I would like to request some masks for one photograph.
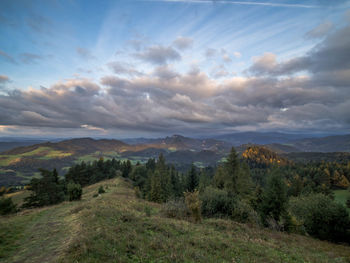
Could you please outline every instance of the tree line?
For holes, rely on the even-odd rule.
[[[162,153],[157,159],[150,158],[145,164],[138,163],[133,166],[130,161],[108,160],[100,159],[90,163],[83,162],[70,167],[63,179],[59,177],[56,170],[51,171],[41,170],[42,178],[33,178],[28,186],[32,193],[26,200],[24,207],[37,207],[54,204],[67,200],[71,201],[81,199],[82,187],[101,181],[118,176],[124,177],[132,182],[137,196],[153,202],[163,203],[165,213],[170,216],[177,217],[181,214],[191,214],[197,223],[203,217],[214,217],[229,218],[240,222],[256,224],[263,227],[268,227],[277,230],[311,235],[317,238],[338,242],[348,242],[350,238],[350,222],[349,215],[345,207],[332,199],[331,186],[326,184],[317,176],[317,172],[312,173],[313,169],[331,169],[326,165],[321,167],[307,166],[296,169],[289,165],[276,166],[274,160],[270,166],[262,167],[257,165],[251,166],[245,158],[240,158],[233,147],[225,161],[216,166],[199,169],[194,165],[186,172],[182,173],[176,170],[174,166],[167,163]],[[262,171],[263,176],[259,177],[258,171]]]

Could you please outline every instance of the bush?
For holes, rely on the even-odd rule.
[[[185,199],[185,203],[188,210],[190,211],[191,215],[195,222],[200,222],[201,220],[201,202],[199,198],[199,191],[197,190],[193,192],[186,192],[184,193]]]
[[[237,200],[235,203],[235,207],[233,208],[232,215],[232,219],[239,222],[244,223],[249,223],[257,225],[261,224],[260,223],[259,217],[256,211],[247,203],[245,201]]]
[[[0,201],[0,215],[4,215],[14,213],[17,211],[16,205],[13,203],[11,198],[1,198]]]
[[[349,232],[350,228],[350,219],[345,207],[322,194],[312,194],[312,195],[297,197],[291,199],[289,203],[290,205],[290,211],[293,216],[302,223],[305,228],[305,231],[312,236],[320,239],[338,242],[343,242],[341,241],[349,242],[350,238]]]
[[[144,211],[147,217],[150,217],[152,212],[152,208],[151,207],[146,205],[144,208]]]
[[[349,196],[346,202],[346,205],[349,209],[350,207],[350,198]]]
[[[139,187],[134,187],[134,191],[136,199],[137,198],[142,198],[142,194]]]
[[[183,219],[188,217],[189,215],[189,210],[188,210],[184,201],[184,199],[180,199],[178,200],[171,200],[163,204],[161,211],[166,217],[172,218]]]
[[[210,186],[206,187],[200,197],[202,202],[202,211],[203,215],[210,217],[211,216],[221,217],[224,216],[231,216],[235,206],[235,201],[232,197],[230,198],[225,190],[218,189]]]
[[[102,185],[101,185],[98,190],[98,194],[102,194],[106,192],[105,191]]]
[[[69,199],[69,201],[80,200],[82,195],[82,189],[80,184],[76,184],[72,182],[70,182],[67,186],[67,191]]]

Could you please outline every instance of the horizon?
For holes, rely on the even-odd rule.
[[[177,134],[195,138],[200,137],[243,132],[277,132],[318,136],[322,134],[334,135],[349,134],[350,82],[350,1],[341,0],[331,3],[319,0],[297,1],[258,1],[158,0],[102,1],[6,1],[0,3],[0,35],[5,36],[0,43],[0,137],[57,138],[77,138],[81,137],[130,139],[139,137],[156,138]]]

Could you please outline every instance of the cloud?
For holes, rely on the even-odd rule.
[[[138,53],[135,54],[135,57],[141,60],[152,64],[161,65],[167,64],[169,62],[173,61],[177,61],[181,59],[181,55],[174,49],[172,47],[168,47],[157,45],[159,46],[153,46],[149,47],[142,52]]]
[[[10,81],[9,77],[5,75],[0,75],[0,84],[6,83]]]
[[[20,58],[23,63],[28,64],[34,64],[38,63],[38,61],[43,59],[44,58],[40,55],[35,54],[31,53],[22,53],[21,55],[20,53]]]
[[[131,64],[123,62],[114,61],[107,64],[107,66],[116,74],[134,76],[139,76],[143,74],[140,71],[136,70],[134,66]]]
[[[271,75],[278,76],[289,75],[307,70],[311,74],[326,74],[332,72],[350,69],[350,26],[345,27],[340,29],[327,37],[313,48],[304,56],[296,57],[286,61],[279,62],[276,55],[271,53],[266,53],[260,57],[253,58],[254,64],[246,71],[254,75]]]
[[[333,26],[332,22],[328,21],[325,22],[320,24],[319,25],[308,32],[306,33],[305,37],[309,39],[318,38],[324,37],[333,27]]]
[[[350,128],[349,108],[350,104],[350,94],[348,90],[350,85],[350,27],[343,27],[329,34],[302,56],[298,56],[284,61],[279,59],[276,54],[267,52],[253,59],[252,64],[246,71],[245,75],[237,76],[230,73],[228,64],[215,65],[209,70],[210,75],[198,67],[194,67],[187,71],[178,69],[168,62],[175,61],[169,54],[172,47],[152,46],[137,54],[156,66],[148,70],[149,74],[137,74],[133,65],[125,62],[113,61],[106,65],[111,69],[110,74],[103,75],[98,83],[88,79],[70,79],[58,82],[48,88],[7,91],[5,95],[0,95],[0,127],[19,127],[44,130],[63,129],[109,134],[115,131],[127,134],[134,131],[154,133],[194,133],[205,132],[212,133],[224,130],[243,129],[272,130],[284,130],[345,131]],[[223,52],[214,50],[214,54],[221,58]],[[8,81],[4,77],[2,82]]]
[[[5,61],[6,61],[13,64],[17,64],[16,60],[11,56],[5,52],[1,50],[0,51],[0,58],[5,59]]]
[[[236,51],[232,54],[237,58],[241,58],[242,56],[240,52]]]
[[[177,48],[181,50],[184,50],[190,48],[193,44],[193,39],[186,37],[179,36],[179,37],[175,38],[177,39],[173,41],[173,45]]]
[[[211,48],[207,48],[205,52],[206,59],[207,58],[212,58],[216,55],[217,51],[216,49]]]
[[[8,76],[4,75],[0,75],[0,91],[5,90],[6,86],[6,84],[10,82],[10,80]]]
[[[77,47],[76,50],[77,54],[83,59],[88,60],[95,59],[96,57],[92,55],[92,53],[87,49],[81,47]]]

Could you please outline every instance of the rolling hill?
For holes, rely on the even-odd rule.
[[[77,162],[85,161],[87,162],[96,160],[100,158],[124,160],[128,159],[134,162],[145,162],[150,158],[157,158],[161,153],[168,159],[178,167],[184,165],[189,165],[193,162],[197,162],[199,166],[213,165],[225,155],[230,150],[230,144],[212,139],[207,140],[190,138],[178,135],[174,135],[161,139],[155,139],[150,141],[146,144],[141,144],[131,145],[118,140],[110,139],[101,139],[97,140],[90,138],[82,138],[66,140],[54,143],[50,142],[41,143],[23,147],[19,147],[0,153],[0,185],[17,185],[27,183],[33,176],[37,176],[38,168],[52,169],[56,167],[62,176],[68,167]]]
[[[84,138],[72,139],[55,142],[47,142],[26,146],[19,147],[0,153],[0,185],[8,186],[25,184],[34,176],[38,176],[38,168],[50,169],[57,168],[62,176],[72,164],[83,161],[88,162],[96,160],[102,157],[106,159],[115,158],[119,160],[129,159],[134,163],[139,162],[144,163],[150,158],[156,158],[162,153],[168,161],[174,164],[178,169],[183,170],[193,163],[200,167],[214,165],[224,157],[235,143],[231,135],[231,142],[222,141],[215,139],[198,139],[186,137],[179,135],[175,135],[162,138],[136,140],[142,143],[129,144],[119,140],[111,139],[100,139]],[[290,141],[286,143],[273,143],[264,145],[264,147],[291,160],[304,162],[324,160],[337,161],[345,161],[350,158],[345,154],[330,154],[330,152],[350,152],[350,135],[343,135],[339,136],[331,136],[320,138],[313,138]],[[286,134],[272,133],[257,135],[256,140],[261,142],[276,136],[276,140],[286,139]],[[241,155],[248,147],[254,147],[256,144],[243,144],[235,148]],[[256,133],[244,133],[240,134],[246,139],[256,135]],[[243,138],[238,136],[236,142]]]
[[[300,152],[350,152],[350,134],[346,135],[329,136],[318,138],[307,138],[299,140],[290,141],[287,143],[276,143],[268,144],[267,146],[272,149],[276,151],[281,153]]]
[[[163,212],[161,205],[136,198],[130,183],[120,178],[115,178],[92,185],[84,188],[82,200],[73,202],[64,202],[60,204],[36,209],[25,210],[15,215],[0,218],[0,234],[1,238],[0,255],[0,261],[5,263],[20,262],[24,263],[41,262],[169,262],[272,262],[296,263],[301,262],[319,263],[349,262],[350,256],[350,251],[348,246],[334,244],[304,236],[274,231],[223,219],[205,218],[199,223],[194,223],[189,219],[177,219],[167,218]],[[105,187],[106,193],[94,198],[93,196],[101,185]]]

